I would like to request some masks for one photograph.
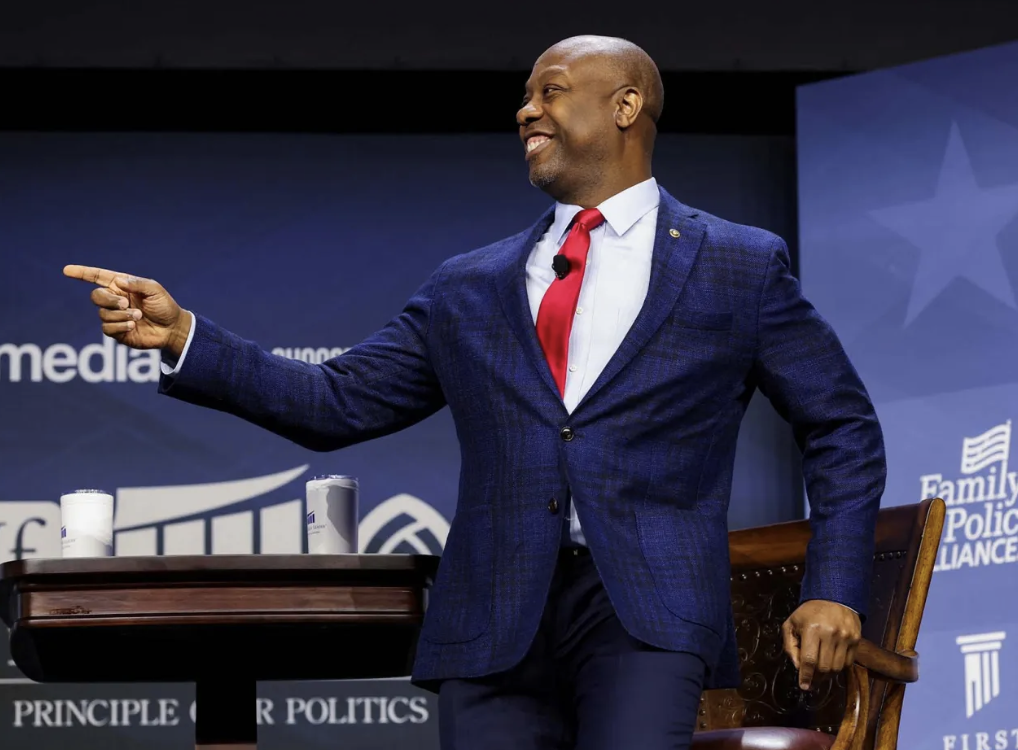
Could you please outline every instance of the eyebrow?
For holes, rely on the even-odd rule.
[[[565,66],[557,65],[545,69],[538,77],[535,81],[545,81],[556,75],[567,75],[567,69]],[[529,79],[524,88],[524,96],[528,92],[532,83]]]

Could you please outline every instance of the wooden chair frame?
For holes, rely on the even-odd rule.
[[[944,500],[937,498],[914,504],[881,509],[878,516],[873,581],[868,615],[853,666],[806,694],[798,689],[793,668],[781,645],[781,625],[797,604],[810,532],[808,519],[730,532],[733,605],[743,673],[743,685],[735,690],[707,690],[701,698],[701,719],[693,746],[734,748],[756,746],[743,734],[779,728],[825,732],[830,750],[895,750],[906,684],[918,680],[919,662],[915,647],[940,542],[946,510]]]

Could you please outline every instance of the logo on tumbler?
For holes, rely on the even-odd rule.
[[[449,522],[429,504],[409,494],[400,494],[381,503],[363,518],[359,524],[360,550],[364,553],[399,553],[441,555],[449,532]]]
[[[315,514],[313,510],[312,512],[308,513],[306,517],[306,522],[308,526],[314,525],[315,521]]]
[[[60,533],[61,539],[62,539],[66,538],[67,534],[66,527],[62,526],[61,527]]]

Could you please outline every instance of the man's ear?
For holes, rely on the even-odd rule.
[[[627,87],[618,93],[617,97],[617,106],[615,118],[616,124],[620,129],[625,130],[634,124],[643,107],[644,103],[642,95],[639,90],[633,87]]]

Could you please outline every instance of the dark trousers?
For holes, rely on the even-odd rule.
[[[451,680],[441,685],[439,701],[440,744],[443,750],[686,750],[690,745],[705,675],[705,663],[696,655],[659,650],[632,639],[620,625],[587,550],[563,550],[538,634],[528,654],[518,666],[508,672],[479,679]]]

